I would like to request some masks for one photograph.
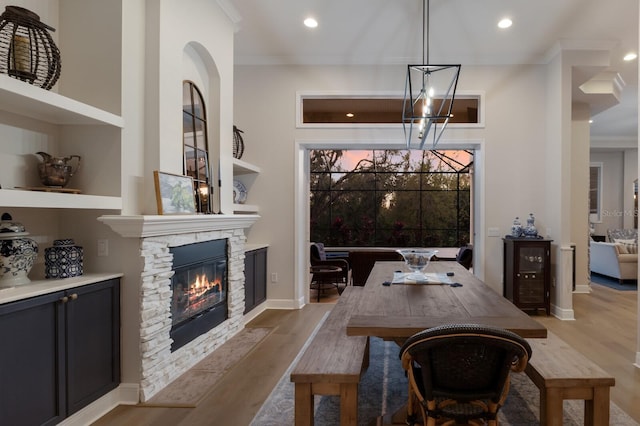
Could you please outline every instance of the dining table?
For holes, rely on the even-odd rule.
[[[360,301],[347,322],[346,333],[351,336],[375,336],[388,340],[394,340],[400,344],[407,338],[420,331],[437,326],[454,323],[471,323],[499,327],[509,330],[525,338],[547,338],[547,329],[532,316],[521,310],[495,290],[458,263],[454,261],[431,261],[425,271],[431,277],[437,277],[426,283],[415,283],[396,278],[409,271],[403,261],[377,261],[373,268],[360,295]]]

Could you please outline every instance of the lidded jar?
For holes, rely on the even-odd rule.
[[[536,227],[535,224],[535,218],[533,214],[534,213],[530,213],[529,218],[527,218],[527,224],[523,231],[525,237],[531,238],[535,238],[538,236],[538,232]]]
[[[45,248],[45,278],[68,278],[83,275],[83,247],[75,245],[74,239],[60,239],[53,242],[53,247]]]
[[[14,222],[10,214],[4,213],[1,218],[0,223],[0,287],[9,287],[31,283],[28,275],[37,257],[38,247],[36,242],[26,237],[30,234],[25,231],[25,227],[20,222]]]

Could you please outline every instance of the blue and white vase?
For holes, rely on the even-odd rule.
[[[513,224],[511,228],[511,237],[516,238],[517,238],[521,237],[523,232],[523,228],[521,223],[519,219],[519,217],[516,217],[513,222]]]
[[[28,278],[28,274],[32,268],[37,257],[38,249],[37,243],[31,239],[25,237],[30,234],[26,232],[24,226],[17,222],[13,222],[11,216],[7,213],[3,213],[0,223],[0,287],[11,287],[30,283],[32,281]]]
[[[536,227],[534,223],[535,222],[535,218],[533,214],[534,213],[530,213],[529,217],[527,220],[527,224],[523,231],[525,237],[530,238],[537,238],[538,234],[537,228]]]

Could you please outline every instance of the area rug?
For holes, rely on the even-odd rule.
[[[591,283],[600,285],[608,287],[616,290],[625,291],[637,291],[637,281],[631,280],[626,280],[621,284],[618,279],[613,278],[602,275],[595,273],[591,273]]]
[[[359,425],[370,425],[373,419],[393,413],[403,406],[407,397],[407,382],[398,358],[399,347],[394,343],[372,337],[370,352],[370,366],[364,375],[359,388],[358,415]],[[513,375],[511,389],[505,404],[499,413],[500,425],[525,426],[539,425],[539,391],[524,373]],[[290,366],[252,421],[251,426],[281,426],[294,424],[294,396],[293,385],[290,381]],[[315,396],[315,426],[334,426],[339,424],[339,398],[335,396]],[[564,401],[563,426],[583,425],[583,401]],[[610,424],[628,426],[639,425],[616,405],[611,402]]]
[[[202,398],[210,392],[220,378],[255,348],[273,329],[269,328],[245,328],[227,341],[205,358],[147,401],[140,405],[149,406],[172,407],[195,407]]]

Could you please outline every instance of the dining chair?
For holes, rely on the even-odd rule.
[[[531,356],[531,348],[525,339],[507,330],[476,324],[448,324],[419,332],[406,340],[400,350],[400,357],[409,381],[409,394],[407,410],[407,424],[414,425],[421,414],[424,426],[463,424],[488,424],[494,426],[498,424],[497,414],[504,402],[509,391],[509,378],[511,372],[522,372]]]
[[[351,268],[348,260],[341,258],[334,258],[328,259],[326,253],[325,248],[323,243],[313,242],[315,243],[311,243],[310,252],[310,262],[312,267],[323,266],[336,266],[340,267],[340,272],[336,275],[341,285],[345,286],[350,284],[351,276]],[[314,276],[311,281],[322,281],[327,279],[320,276]]]

